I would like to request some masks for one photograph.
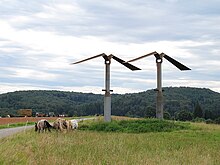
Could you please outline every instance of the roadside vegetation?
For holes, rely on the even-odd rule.
[[[34,122],[24,122],[26,123],[22,122],[24,123],[15,123],[9,124],[11,123],[8,124],[0,125],[0,129],[9,128],[19,127],[24,126],[34,125],[36,123]]]
[[[215,124],[195,123],[176,122],[178,123],[169,122],[174,126],[170,126],[166,120],[162,125],[158,120],[153,119],[145,120],[136,121],[138,120],[113,121],[109,126],[115,128],[106,131],[104,128],[108,126],[101,122],[99,120],[85,121],[79,124],[80,129],[75,131],[61,133],[55,131],[43,133],[37,133],[32,130],[20,133],[16,135],[1,139],[0,140],[0,164],[70,164],[94,165],[109,164],[144,165],[149,164],[153,165],[158,164],[193,164],[191,165],[197,164],[216,165],[220,164],[220,157],[219,153],[220,143],[220,126]],[[136,130],[137,123],[142,127],[151,127],[155,129],[146,131],[146,133],[142,133]],[[114,132],[114,129],[122,126],[123,124],[123,129],[117,129]],[[124,129],[130,130],[125,132]],[[156,128],[161,128],[159,129],[155,131]]]

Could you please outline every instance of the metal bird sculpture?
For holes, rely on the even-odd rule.
[[[105,89],[102,91],[105,91],[104,102],[104,121],[109,122],[111,121],[111,96],[110,92],[112,92],[112,90],[110,90],[110,69],[111,59],[113,59],[115,60],[126,67],[133,71],[137,70],[141,70],[141,69],[129,63],[127,63],[123,60],[119,58],[114,55],[110,54],[111,55],[107,55],[104,53],[98,55],[90,57],[80,61],[72,63],[73,64],[78,64],[95,58],[102,57],[104,58],[105,62]]]
[[[163,119],[163,102],[162,79],[162,70],[161,66],[164,58],[174,65],[175,66],[182,71],[187,70],[191,70],[191,69],[182,64],[176,60],[172,58],[164,53],[159,54],[155,51],[153,52],[152,52],[142,56],[136,58],[128,61],[126,62],[132,62],[149,56],[154,55],[156,59],[157,69],[157,87],[156,92],[157,90],[156,107],[156,118]]]

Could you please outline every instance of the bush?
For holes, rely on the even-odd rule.
[[[190,112],[185,110],[181,110],[183,111],[178,112],[177,116],[177,120],[184,121],[191,121],[193,117],[193,114]]]
[[[80,130],[88,130],[97,131],[112,132],[116,132],[135,133],[156,132],[168,132],[178,130],[189,129],[189,124],[185,123],[176,122],[163,120],[153,119],[146,119],[142,120],[126,120],[107,122],[109,123],[103,122],[99,122],[91,123],[90,125],[79,127]]]
[[[164,119],[169,120],[171,120],[171,116],[169,112],[165,111],[164,114]]]
[[[215,119],[214,122],[216,124],[220,124],[220,117],[219,117]]]
[[[196,122],[202,123],[200,122],[205,122],[205,120],[206,119],[197,117],[191,121]]]
[[[209,119],[207,119],[206,122],[206,124],[213,124],[214,123],[213,120]]]

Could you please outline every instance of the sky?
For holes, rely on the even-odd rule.
[[[37,0],[33,1],[27,0],[0,0],[0,93],[10,92],[24,90],[53,90],[70,91],[103,94],[104,84],[104,69],[105,71],[104,59],[101,57],[75,65],[71,65],[71,63],[102,53],[112,54],[127,61],[154,51],[161,53],[163,52],[190,68],[190,71],[181,71],[173,65],[164,59],[162,65],[162,83],[163,87],[190,87],[207,88],[220,93],[220,0],[150,0],[146,1],[138,0],[113,0],[109,1],[97,0]],[[154,56],[150,56],[138,61],[132,62],[132,64],[142,69],[141,71],[131,71],[114,60],[111,61],[111,90],[115,93],[134,93],[156,88],[156,64]]]

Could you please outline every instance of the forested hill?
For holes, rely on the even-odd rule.
[[[56,114],[67,114],[70,116],[92,115],[97,114],[103,114],[103,95],[98,94],[86,93],[69,92],[57,91],[48,91],[41,90],[37,91],[20,91],[3,94],[0,95],[0,116],[4,116],[8,114],[16,115],[18,109],[31,109],[35,112],[45,112],[43,113],[53,112]],[[202,109],[204,113],[204,117],[213,119],[219,117],[220,117],[220,93],[215,92],[208,89],[195,88],[183,87],[165,87],[164,90],[164,110],[170,113],[171,116],[173,116],[177,113],[182,110],[193,112],[195,108],[195,106],[199,104]],[[114,94],[112,96],[112,114],[115,115],[131,116],[140,117],[151,117],[155,116],[155,104],[156,92],[153,90],[149,90],[144,92],[129,94],[122,94],[124,95]]]

